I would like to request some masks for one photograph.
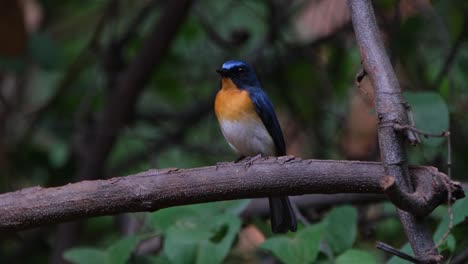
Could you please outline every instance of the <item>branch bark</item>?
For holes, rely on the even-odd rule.
[[[359,45],[364,67],[375,89],[375,105],[379,123],[378,133],[381,156],[384,167],[385,174],[393,177],[396,183],[390,194],[397,193],[394,188],[398,188],[400,193],[413,193],[415,189],[409,175],[407,161],[404,135],[394,130],[393,124],[408,125],[408,120],[399,84],[383,45],[377,25],[371,0],[348,0],[352,15],[352,19],[357,41]],[[413,250],[422,263],[439,263],[442,258],[436,248],[430,232],[425,226],[423,219],[405,211],[398,210],[399,216]],[[394,196],[392,200],[396,200]]]
[[[160,170],[152,170],[133,175],[105,180],[84,181],[59,187],[51,188],[34,187],[0,195],[0,232],[24,230],[42,225],[58,223],[88,217],[117,214],[126,212],[151,211],[173,206],[224,200],[264,197],[272,195],[300,195],[310,193],[332,194],[337,193],[382,193],[383,189],[381,182],[384,177],[384,170],[380,162],[302,160],[289,156],[280,157],[262,158],[252,163],[248,161],[243,163],[222,163],[215,166],[186,169],[171,168]],[[415,167],[410,170],[412,176],[422,181],[436,177],[446,177],[432,167]],[[433,193],[432,199],[447,198],[446,192],[434,193],[440,188],[428,188],[425,193]]]

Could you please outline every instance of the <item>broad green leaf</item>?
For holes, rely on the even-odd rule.
[[[439,94],[432,92],[405,92],[404,97],[411,106],[415,122],[415,125],[418,129],[432,133],[440,133],[448,129],[449,125],[449,111],[446,103]],[[442,143],[445,139],[437,138],[428,138],[427,140],[423,139],[429,146],[437,146]]]
[[[151,214],[150,220],[151,224],[155,229],[165,232],[173,225],[177,224],[178,221],[182,221],[184,219],[192,217],[199,214],[189,206],[179,206],[177,207],[173,207],[160,210],[155,212]]]
[[[79,264],[99,264],[106,263],[107,259],[107,255],[104,251],[92,248],[72,248],[74,249],[67,250],[64,254],[63,256],[65,260],[72,262],[70,263]]]
[[[228,215],[224,215],[216,219],[217,223],[216,224],[217,227],[216,230],[209,239],[201,242],[198,247],[197,254],[196,263],[201,264],[213,264],[222,263],[224,259],[229,252],[242,223],[238,217],[233,217]]]
[[[195,217],[199,217],[206,218],[215,215],[227,214],[232,215],[238,215],[248,204],[251,200],[245,199],[244,200],[226,201],[191,205],[174,207],[160,210],[151,214],[150,221],[155,228],[164,232],[170,227],[178,223],[182,223],[188,219]]]
[[[284,235],[271,237],[264,242],[261,246],[261,248],[269,250],[280,260],[284,263],[300,264],[301,263],[310,263],[316,260],[319,251],[320,241],[325,227],[321,224],[316,225],[312,225],[300,230],[292,237]]]
[[[179,221],[167,229],[164,248],[164,252],[172,263],[221,263],[228,253],[231,247],[237,233],[241,226],[241,221],[237,216],[226,214],[220,215],[201,215],[187,218],[183,221]]]
[[[336,258],[335,264],[352,264],[356,263],[363,264],[374,264],[378,263],[377,259],[372,255],[367,252],[360,250],[350,249],[345,252]]]
[[[351,248],[356,238],[357,228],[357,212],[355,208],[351,206],[340,206],[332,209],[323,220],[326,225],[327,232],[325,233],[324,237],[330,247],[335,254],[339,254]]]

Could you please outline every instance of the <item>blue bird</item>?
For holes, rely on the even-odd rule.
[[[235,152],[243,157],[252,157],[260,154],[263,156],[281,156],[286,154],[286,150],[283,135],[272,104],[265,92],[264,92],[252,66],[245,62],[236,60],[226,61],[217,71],[221,76],[221,87],[216,96],[215,103],[215,112],[223,134],[229,145]],[[289,231],[296,231],[297,227],[297,223],[295,215],[288,197],[286,196],[273,196],[269,198],[272,229],[273,233],[283,233]]]

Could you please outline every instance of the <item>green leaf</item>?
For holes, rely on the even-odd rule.
[[[112,263],[118,264],[121,263],[127,263],[127,260],[130,258],[131,254],[142,238],[141,236],[130,236],[123,239],[119,240],[113,244],[106,250],[107,256],[107,263],[111,264]]]
[[[66,260],[76,264],[99,264],[106,263],[107,258],[107,254],[104,251],[92,248],[72,248],[74,249],[67,250],[64,254],[63,256]]]
[[[84,263],[115,264],[126,263],[130,257],[134,249],[141,239],[146,238],[148,235],[141,235],[137,236],[130,236],[116,241],[105,250],[96,249],[90,248],[74,248],[69,250],[64,253],[64,258],[70,262],[79,264]]]
[[[326,228],[325,239],[332,250],[335,254],[339,254],[351,248],[356,238],[357,228],[357,212],[355,208],[351,206],[342,206],[333,208],[324,219],[324,223],[328,226]]]
[[[284,263],[309,263],[315,261],[319,251],[320,241],[325,227],[322,223],[316,225],[312,225],[300,230],[292,237],[284,235],[271,237],[264,242],[261,246],[261,248],[269,250],[280,260]]]
[[[229,252],[237,233],[241,226],[241,222],[238,217],[228,214],[223,214],[219,215],[200,215],[185,219],[184,221],[179,221],[167,229],[164,248],[164,252],[172,263],[221,263]],[[206,208],[205,210],[211,210]]]
[[[335,264],[351,264],[355,263],[364,264],[373,264],[378,263],[377,259],[372,255],[367,252],[360,250],[350,249],[345,252],[336,258]]]
[[[468,197],[466,197],[462,199],[457,201],[452,207],[453,215],[453,225],[454,227],[464,221],[465,217],[468,217]],[[437,241],[441,238],[446,231],[448,227],[449,221],[449,216],[448,211],[447,213],[444,217],[436,230],[436,231],[434,235],[434,239]]]
[[[189,206],[181,206],[179,207],[174,207],[163,209],[151,214],[150,220],[151,224],[155,229],[165,232],[172,226],[178,224],[178,222],[188,218],[192,217],[198,213]]]
[[[227,214],[232,215],[237,215],[247,206],[250,201],[248,198],[243,200],[216,202],[183,206],[169,208],[157,211],[151,215],[150,220],[151,224],[158,230],[165,231],[172,226],[179,224],[184,224],[183,222],[195,217],[200,218],[206,218],[215,215]]]
[[[449,111],[446,103],[439,94],[432,92],[405,92],[404,96],[407,101],[411,105],[416,127],[421,130],[432,133],[440,133],[448,129],[449,123]],[[438,146],[445,140],[440,138],[429,138],[423,141],[431,146]]]
[[[439,248],[440,251],[446,251],[446,250],[452,253],[455,252],[456,246],[456,241],[453,235],[449,234],[451,235],[448,235],[447,239],[443,242]]]
[[[222,263],[222,262],[229,252],[239,230],[243,222],[238,217],[234,217],[226,215],[216,220],[218,221],[217,226],[222,228],[218,228],[218,233],[212,235],[209,241],[205,241],[202,244],[202,248],[199,249],[199,255],[197,258],[197,263],[203,264],[204,263]]]

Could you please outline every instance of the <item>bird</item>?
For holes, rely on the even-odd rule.
[[[215,98],[214,109],[223,135],[230,147],[240,156],[239,160],[246,157],[265,156],[282,156],[286,154],[286,149],[283,134],[272,103],[262,87],[253,67],[246,62],[239,60],[228,60],[222,64],[221,68],[216,70],[221,77],[221,84]],[[295,214],[288,196],[269,196],[270,214],[272,233],[285,233],[289,231],[295,232],[297,229],[297,223]]]

